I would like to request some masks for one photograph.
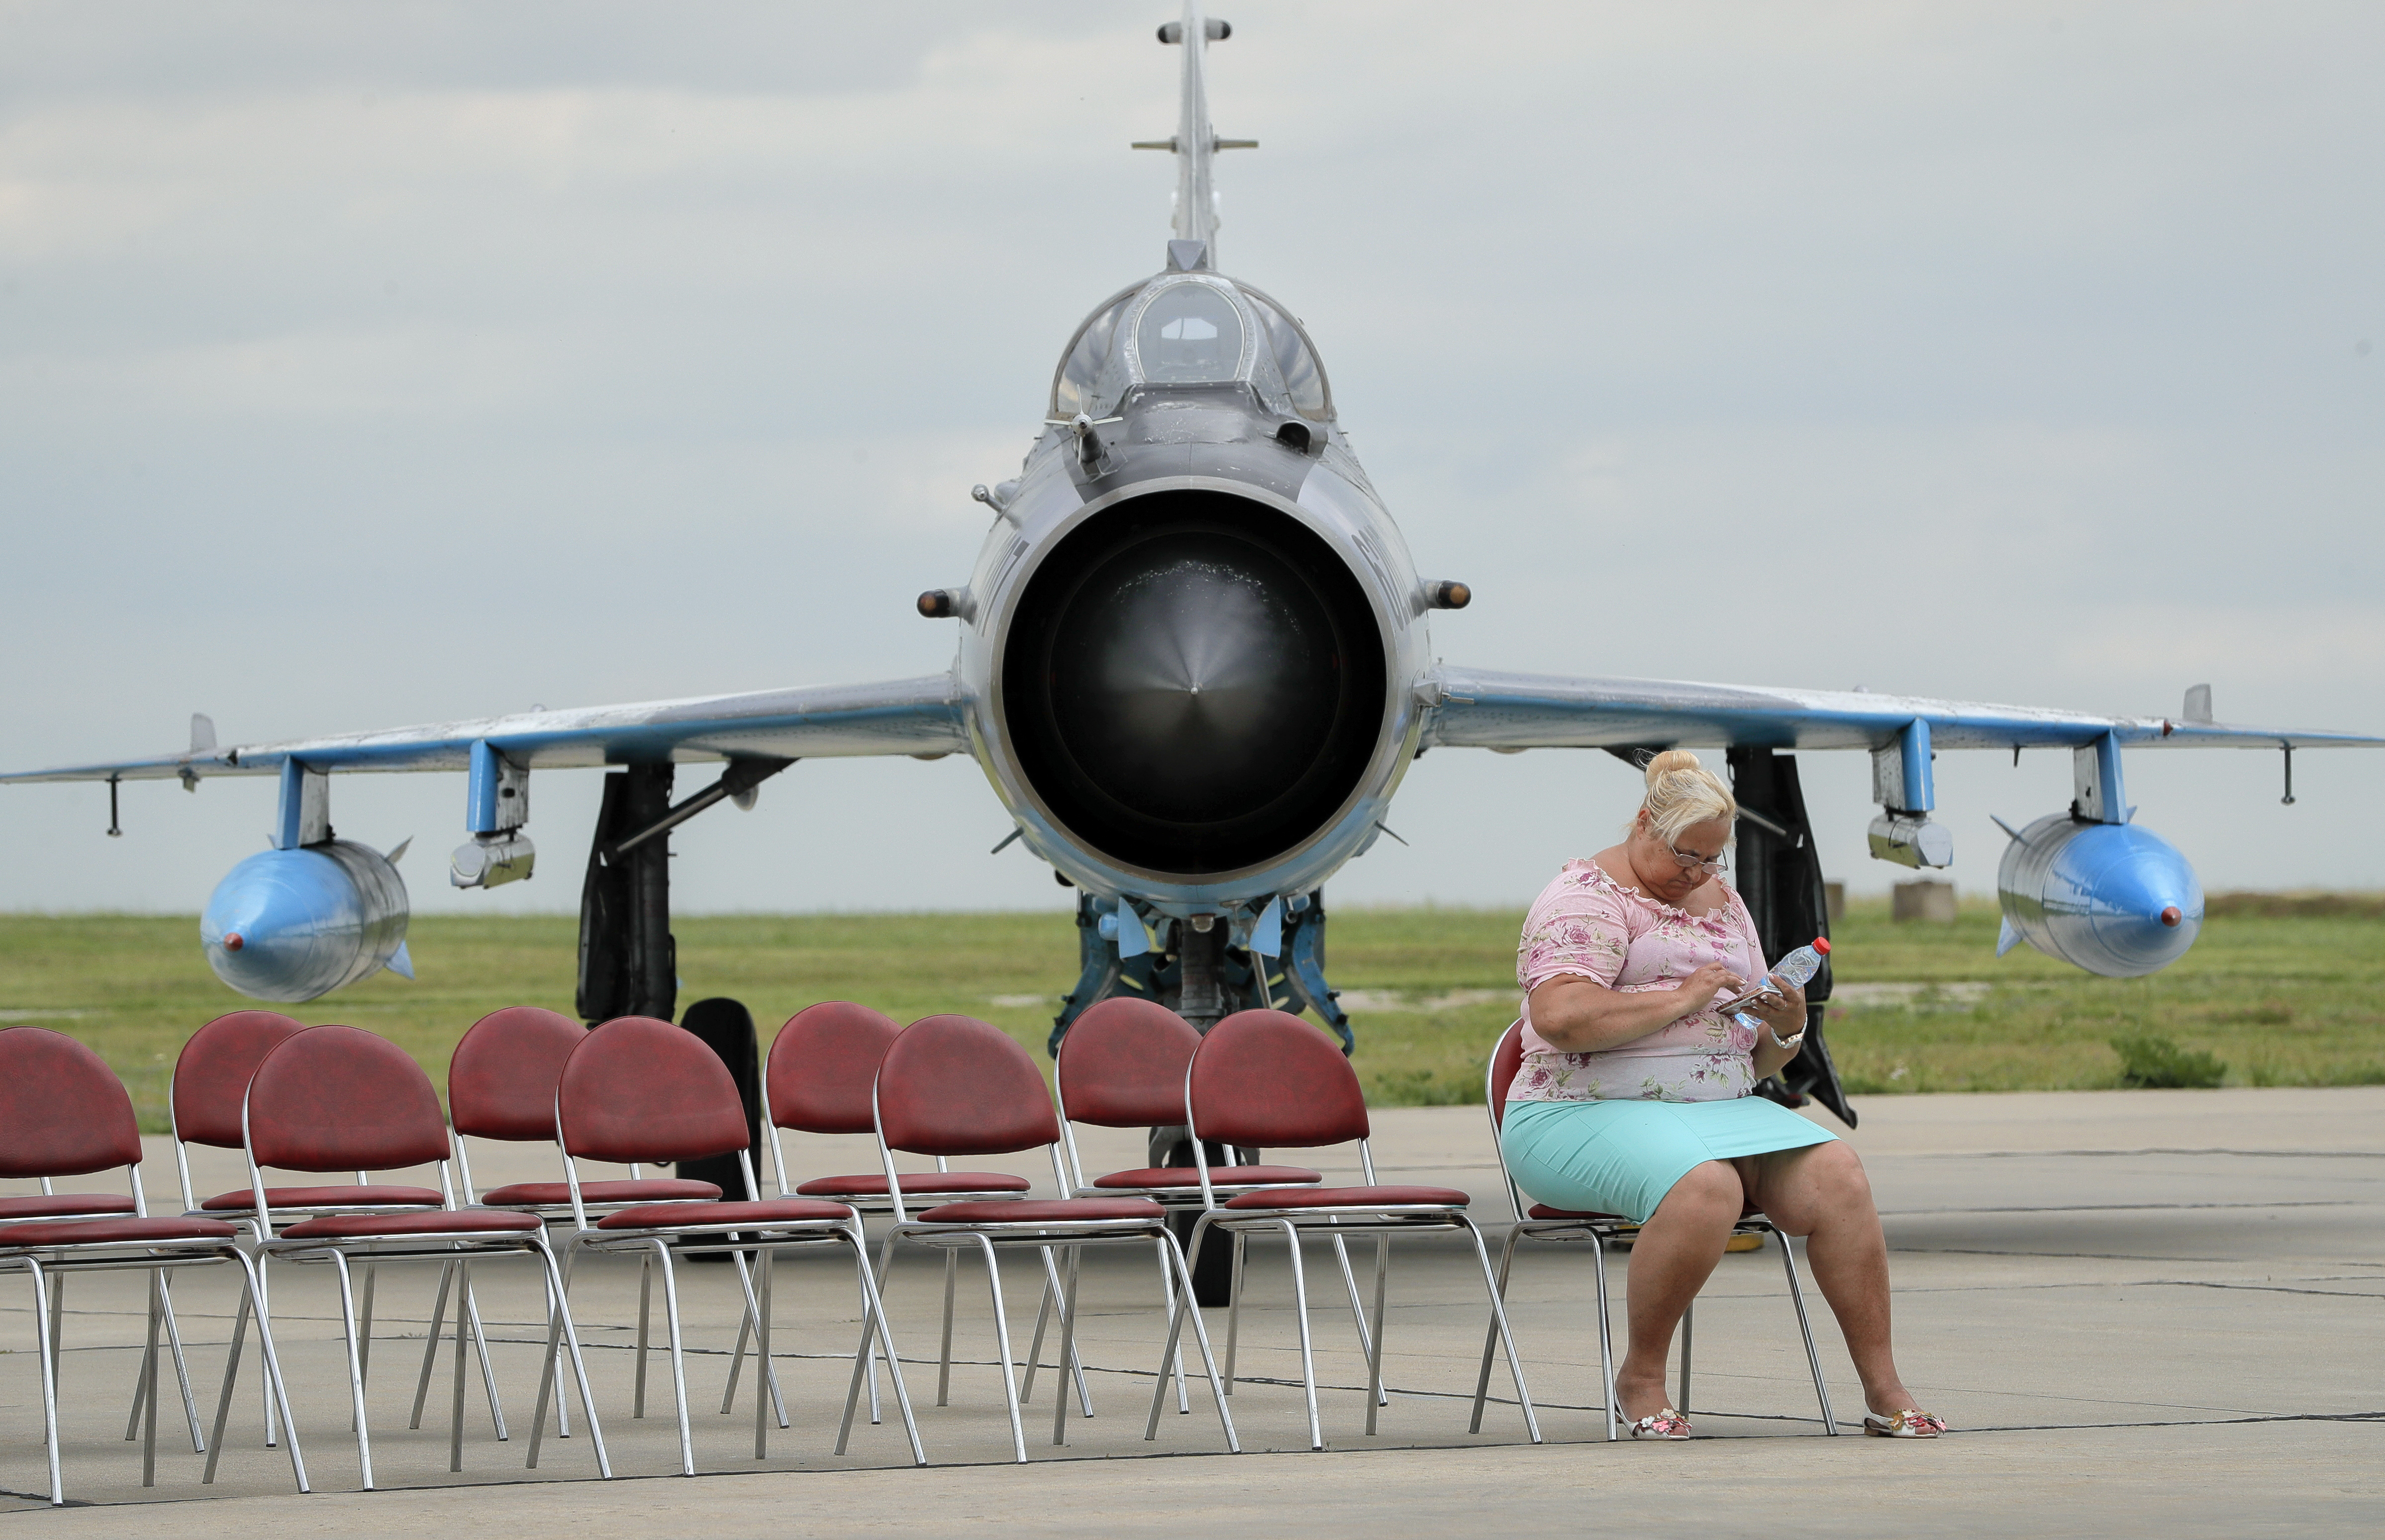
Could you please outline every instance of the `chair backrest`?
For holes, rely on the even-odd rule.
[[[879,1068],[875,1091],[878,1130],[887,1148],[939,1157],[1003,1154],[1053,1145],[1060,1136],[1059,1122],[1043,1079],[1025,1049],[999,1028],[965,1015],[936,1015],[918,1021],[894,1038]]]
[[[131,1099],[121,1082],[92,1049],[62,1034],[31,1025],[0,1029],[0,1177],[75,1176],[140,1162],[143,1146]]]
[[[243,1148],[242,1100],[253,1075],[263,1059],[288,1038],[306,1029],[304,1024],[276,1012],[244,1010],[219,1016],[200,1028],[186,1042],[177,1059],[171,1081],[170,1100],[174,1134],[181,1142],[235,1149]]]
[[[867,1134],[873,1131],[872,1086],[886,1050],[902,1030],[898,1024],[877,1011],[852,1002],[831,1001],[811,1005],[786,1021],[768,1051],[765,1074],[766,1115],[776,1127],[816,1134]]]
[[[1369,1123],[1362,1089],[1349,1061],[1322,1031],[1280,1010],[1250,1010],[1225,1017],[1203,1037],[1186,1082],[1185,1107],[1197,1138],[1246,1147],[1312,1148],[1368,1137]]]
[[[1513,1083],[1522,1067],[1524,1022],[1520,1018],[1505,1028],[1486,1067],[1486,1110],[1491,1123],[1493,1149],[1516,1219],[1522,1222],[1527,1212],[1524,1199],[1505,1160],[1503,1139],[1505,1104]]]
[[[728,1066],[701,1039],[667,1021],[633,1016],[614,1019],[585,1034],[563,1070],[556,1102],[556,1135],[568,1156],[625,1164],[693,1160],[747,1150],[749,1135],[742,1099]]]
[[[1055,1078],[1064,1116],[1073,1121],[1111,1127],[1164,1126],[1181,1120],[1186,1071],[1202,1041],[1201,1036],[1181,1015],[1150,1000],[1120,996],[1098,1001],[1077,1017],[1063,1038],[1055,1062]]]
[[[1509,1026],[1500,1038],[1489,1063],[1486,1077],[1486,1102],[1495,1136],[1504,1126],[1504,1107],[1514,1080],[1520,1072],[1523,1053],[1522,1037],[1523,1022],[1519,1019]]]
[[[448,1078],[448,1113],[457,1134],[516,1142],[553,1140],[556,1088],[568,1061],[588,1034],[580,1022],[545,1009],[518,1005],[482,1016],[459,1040],[451,1058]]]
[[[344,1025],[319,1025],[293,1034],[265,1056],[248,1085],[245,1100],[247,1148],[253,1165],[306,1172],[385,1171],[446,1161],[450,1153],[448,1131],[432,1082],[408,1053],[372,1033]]]

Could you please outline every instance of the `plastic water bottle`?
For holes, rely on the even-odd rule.
[[[1769,970],[1769,974],[1784,979],[1792,986],[1802,988],[1817,973],[1823,959],[1831,950],[1828,938],[1817,938],[1811,945],[1800,948],[1781,959]],[[1752,1030],[1760,1030],[1765,1024],[1742,1012],[1734,1012],[1734,1020]]]

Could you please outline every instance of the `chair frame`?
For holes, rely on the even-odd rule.
[[[1534,1445],[1543,1440],[1481,1234],[1464,1207],[1446,1203],[1362,1202],[1327,1206],[1228,1209],[1217,1199],[1205,1152],[1207,1141],[1231,1142],[1205,1131],[1195,1095],[1198,1053],[1185,1078],[1185,1111],[1202,1185],[1205,1211],[1195,1225],[1191,1251],[1194,1258],[1211,1228],[1231,1236],[1234,1247],[1225,1373],[1231,1390],[1248,1238],[1258,1232],[1278,1231],[1288,1240],[1312,1451],[1324,1448],[1300,1237],[1302,1230],[1330,1230],[1338,1248],[1352,1234],[1375,1236],[1374,1318],[1364,1346],[1368,1363],[1367,1435],[1376,1434],[1380,1410],[1388,1400],[1382,1370],[1390,1237],[1397,1232],[1433,1229],[1463,1230],[1471,1240],[1491,1303],[1491,1333],[1505,1348],[1528,1433]],[[1335,1056],[1362,1115],[1356,1144],[1366,1189],[1379,1186],[1365,1117],[1364,1097],[1345,1057]],[[1315,1030],[1284,1012],[1253,1012],[1239,1016],[1274,1016],[1303,1033]],[[1299,1149],[1325,1148],[1288,1137],[1268,1140],[1271,1147]],[[1235,1017],[1228,1017],[1204,1037],[1204,1049],[1225,1039],[1218,1036]]]
[[[1642,1224],[1619,1215],[1581,1213],[1533,1218],[1505,1160],[1503,1144],[1505,1085],[1499,1084],[1499,1056],[1524,1027],[1519,1019],[1504,1032],[1485,1071],[1486,1107],[1502,1178],[1516,1218],[1505,1240],[1497,1273],[1497,1289],[1504,1298],[1517,1245],[1525,1240],[1592,1244],[1604,1399],[1609,1442],[1620,1437],[1620,1419],[1616,1397],[1606,1248],[1637,1235]],[[1763,1213],[1750,1210],[1732,1226],[1731,1236],[1772,1236],[1779,1238],[1789,1294],[1793,1304],[1827,1434],[1839,1434],[1804,1298],[1792,1239]],[[1686,1415],[1690,1410],[1694,1298],[1681,1318],[1681,1354],[1675,1410]],[[1492,1363],[1491,1343],[1487,1338],[1474,1401],[1472,1429],[1480,1430]]]
[[[572,1201],[575,1231],[566,1241],[566,1252],[641,1254],[641,1324],[637,1351],[635,1415],[643,1416],[645,1385],[650,1267],[658,1263],[664,1285],[666,1320],[683,1475],[696,1475],[687,1397],[683,1346],[672,1254],[731,1253],[745,1276],[744,1251],[754,1251],[760,1260],[759,1289],[747,1292],[751,1314],[742,1324],[737,1362],[741,1364],[745,1326],[752,1326],[766,1385],[776,1390],[769,1349],[774,1258],[782,1250],[842,1244],[852,1249],[865,1305],[862,1336],[855,1353],[855,1388],[875,1344],[883,1345],[915,1465],[927,1463],[868,1255],[867,1236],[857,1212],[839,1200],[793,1198],[843,1209],[843,1217],[758,1222],[753,1218],[690,1219],[689,1223],[606,1229],[591,1223],[568,1129],[562,1086],[556,1095],[556,1140]],[[716,1151],[700,1151],[678,1158],[736,1152],[748,1202],[762,1202],[744,1129],[743,1104],[737,1106],[738,1142]],[[774,1397],[755,1395],[755,1459],[767,1456],[768,1412]],[[843,1455],[848,1447],[856,1397],[849,1392],[834,1453]],[[623,1017],[590,1032],[575,1057],[618,1022],[652,1019]],[[541,1385],[538,1415],[542,1422],[553,1364],[551,1358]],[[698,1199],[674,1205],[699,1211],[712,1201]],[[736,1093],[724,1067],[720,1073],[733,1100]],[[708,1058],[712,1050],[689,1036]],[[735,1393],[734,1363],[729,1395]],[[781,1408],[780,1426],[790,1426]]]
[[[537,1214],[546,1224],[578,1225],[568,1190],[563,1202],[493,1202],[490,1198],[505,1186],[483,1193],[476,1186],[469,1163],[468,1136],[478,1136],[500,1142],[553,1144],[553,1124],[534,1137],[513,1138],[480,1125],[468,1135],[456,1122],[456,1109],[462,1101],[455,1084],[455,1063],[468,1041],[514,1007],[485,1014],[470,1027],[451,1052],[447,1105],[451,1142],[455,1150],[461,1195],[474,1205]],[[418,1428],[437,1356],[456,1270],[443,1267],[425,1345],[409,1428]],[[743,1254],[732,1254],[746,1299],[747,1315],[741,1323],[737,1360],[732,1361],[729,1392],[721,1407],[724,1414],[730,1410],[747,1335],[751,1332],[755,1301],[751,1276]],[[601,1214],[648,1202],[676,1200],[688,1195],[661,1193],[588,1201],[581,1211]],[[498,1438],[508,1436],[484,1348],[481,1348],[481,1364]],[[483,1340],[477,1303],[468,1286],[461,1291],[460,1309],[468,1315],[469,1328],[476,1342]],[[790,1421],[774,1370],[767,1382],[780,1428],[789,1427]],[[567,1399],[558,1396],[555,1401],[557,1437],[571,1436]],[[679,1179],[645,1178],[641,1163],[631,1163],[628,1183],[676,1184]],[[642,1305],[639,1337],[643,1348],[648,1332],[646,1279],[642,1277]],[[581,1024],[557,1012],[543,1012],[569,1025],[574,1034],[586,1035]],[[641,1355],[637,1415],[643,1415],[644,1365]],[[574,1253],[567,1249],[560,1260],[567,1284]],[[699,1183],[712,1188],[711,1198],[725,1197],[715,1185]],[[544,1099],[552,1119],[553,1086]]]
[[[243,1310],[255,1297],[260,1282],[249,1258],[237,1243],[237,1226],[207,1215],[198,1223],[220,1227],[220,1236],[131,1239],[107,1234],[117,1221],[150,1219],[137,1154],[126,1165],[130,1214],[110,1200],[106,1211],[19,1216],[0,1226],[0,1269],[22,1269],[33,1289],[37,1365],[42,1380],[49,1502],[65,1506],[57,1409],[64,1277],[76,1273],[142,1270],[151,1273],[145,1346],[137,1383],[134,1422],[144,1427],[143,1486],[155,1485],[157,1385],[161,1323],[172,1347],[196,1452],[208,1453],[202,1484],[213,1484],[241,1355],[241,1340],[235,1338],[228,1357],[211,1443],[200,1434],[165,1280],[174,1267],[236,1264],[242,1272]],[[286,1393],[270,1333],[259,1330],[268,1404],[279,1401],[283,1421],[289,1419]],[[295,1435],[287,1442],[297,1490],[310,1490]],[[121,1101],[122,1134],[138,1152],[139,1137],[129,1097]],[[54,1177],[88,1172],[54,1171],[39,1174],[42,1196],[55,1196]],[[39,1224],[50,1236],[29,1244],[9,1241],[10,1230],[31,1235]],[[94,1058],[96,1074],[108,1074]]]
[[[272,1234],[275,1214],[256,1153],[255,1087],[274,1056],[315,1033],[361,1029],[318,1026],[291,1037],[266,1056],[243,1099],[243,1147],[254,1200],[253,1223],[268,1236],[256,1245],[260,1281],[268,1261],[331,1263],[336,1274],[347,1354],[349,1386],[363,1490],[375,1490],[365,1397],[366,1361],[361,1347],[370,1327],[368,1314],[361,1332],[350,1258],[358,1256],[370,1268],[386,1261],[437,1261],[456,1272],[468,1291],[470,1258],[522,1251],[537,1259],[543,1273],[548,1311],[547,1363],[550,1372],[557,1352],[568,1350],[600,1476],[612,1474],[564,1284],[543,1223],[531,1229],[491,1232],[459,1222],[456,1230],[403,1231],[379,1236],[365,1232],[346,1236],[294,1236]],[[459,1310],[450,1428],[450,1472],[462,1471],[462,1427],[466,1384],[463,1321]],[[435,1161],[443,1201],[437,1212],[486,1214],[510,1211],[464,1208],[456,1202],[450,1172],[454,1141],[443,1117],[439,1135],[446,1151]],[[409,1206],[402,1210],[339,1211],[312,1217],[409,1218],[425,1211]],[[267,1329],[270,1297],[261,1287],[254,1299],[261,1334]],[[543,1430],[534,1422],[526,1468],[537,1468]],[[234,1324],[234,1353],[245,1326],[249,1301],[244,1300]],[[484,1375],[490,1373],[484,1345],[481,1360]],[[276,1169],[305,1170],[308,1167],[281,1164]]]
[[[1208,1376],[1228,1451],[1241,1453],[1226,1394],[1191,1285],[1191,1270],[1159,1205],[1149,1217],[1033,1218],[1017,1221],[938,1221],[926,1217],[947,1205],[936,1203],[914,1220],[903,1198],[883,1119],[884,1067],[872,1085],[873,1117],[895,1220],[884,1241],[889,1251],[897,1241],[944,1249],[950,1278],[960,1248],[974,1247],[986,1266],[997,1345],[1016,1463],[1027,1463],[1019,1385],[1015,1376],[997,1255],[1000,1248],[1033,1247],[1042,1253],[1047,1287],[1060,1299],[1061,1362],[1081,1373],[1076,1351],[1078,1248],[1091,1245],[1155,1243],[1163,1249],[1163,1268],[1175,1268],[1174,1301],[1144,1437],[1154,1441],[1183,1322],[1190,1317]],[[1070,1194],[1070,1171],[1064,1162],[1059,1134],[1066,1124],[1046,1093],[1045,1108],[1057,1126],[1053,1138],[1043,1142],[1059,1193]],[[1053,1445],[1065,1447],[1068,1396],[1055,1396]],[[1052,1250],[1057,1246],[1070,1252],[1064,1283],[1055,1269]],[[1087,1417],[1092,1414],[1080,1376],[1078,1391]],[[1091,1201],[1071,1195],[1057,1200],[1064,1205]],[[1030,1142],[1013,1150],[985,1153],[1015,1153],[1038,1147]],[[856,1362],[854,1393],[858,1391],[862,1366]],[[849,1392],[847,1417],[851,1417],[855,1395]],[[908,1030],[944,1019],[930,1017]],[[1136,1195],[1104,1194],[1109,1199]]]
[[[873,1132],[869,1127],[822,1128],[783,1120],[772,1096],[773,1068],[781,1047],[805,1015],[828,1006],[855,1004],[849,1001],[822,1001],[797,1012],[780,1026],[764,1058],[761,1075],[763,1124],[768,1133],[774,1180],[780,1198],[817,1198],[845,1204],[864,1219],[894,1216],[893,1198],[871,1190],[825,1190],[805,1193],[797,1188],[849,1180],[873,1184],[876,1178],[856,1174],[792,1183],[782,1146],[782,1130],[822,1135]],[[957,1254],[946,1253],[944,1267],[943,1320],[936,1406],[949,1405],[951,1353],[957,1276]],[[1031,1186],[1022,1182],[1018,1186],[918,1194],[938,1202],[1008,1200],[1026,1197]],[[870,1422],[874,1426],[883,1420],[875,1364],[866,1376]],[[742,1327],[730,1372],[730,1395],[733,1394],[745,1347],[746,1331]],[[893,1254],[891,1242],[881,1246],[877,1264],[877,1274],[882,1282]],[[902,1178],[951,1174],[949,1160],[938,1157],[932,1173],[903,1173]],[[1080,1368],[1077,1374],[1078,1392],[1087,1416],[1093,1415]],[[899,1036],[901,1026],[870,1008],[855,1006],[884,1021]]]
[[[243,1151],[241,1143],[186,1136],[181,1125],[181,1098],[176,1091],[192,1042],[211,1028],[236,1016],[276,1016],[293,1027],[280,1042],[309,1028],[294,1019],[270,1011],[240,1011],[212,1019],[184,1042],[169,1082],[168,1106],[179,1181],[186,1216],[224,1219],[248,1234],[251,1255],[257,1258],[259,1286],[269,1294],[269,1275],[257,1246],[289,1223],[331,1214],[424,1211],[442,1206],[436,1199],[377,1204],[275,1204],[262,1223],[252,1205],[207,1209],[203,1203],[231,1197],[231,1192],[202,1201],[194,1185],[187,1150],[191,1144]],[[378,1269],[367,1263],[361,1302],[361,1360],[368,1375]],[[509,1437],[493,1372],[488,1369],[484,1342],[481,1346],[483,1383],[498,1440]],[[271,1447],[278,1439],[276,1411],[268,1397],[265,1405],[265,1443]],[[131,1438],[131,1423],[142,1415],[143,1389],[137,1385],[126,1436]],[[169,1297],[169,1338],[177,1354],[179,1373],[180,1340],[171,1320]],[[356,1187],[368,1186],[366,1172],[354,1172]],[[185,1399],[189,1398],[186,1374],[182,1378]],[[435,1342],[439,1333],[435,1323],[430,1337]],[[476,1317],[471,1323],[477,1338],[480,1324]]]

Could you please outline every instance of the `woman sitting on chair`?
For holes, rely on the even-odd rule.
[[[1629,1350],[1617,1371],[1615,1396],[1634,1437],[1688,1438],[1690,1422],[1665,1401],[1665,1367],[1675,1328],[1716,1265],[1745,1206],[1761,1211],[1786,1235],[1807,1236],[1811,1273],[1838,1319],[1867,1395],[1866,1432],[1892,1437],[1937,1437],[1944,1422],[1917,1411],[1892,1362],[1885,1240],[1865,1174],[1854,1149],[1817,1124],[1752,1090],[1797,1054],[1807,1013],[1802,988],[1785,987],[1743,1009],[1765,1024],[1760,1034],[1724,1017],[1715,1007],[1742,995],[1765,966],[1753,924],[1738,893],[1720,880],[1738,808],[1729,790],[1688,751],[1668,750],[1648,764],[1646,798],[1619,845],[1567,864],[1531,907],[1519,946],[1518,980],[1526,994],[1522,1062],[1505,1113],[1503,1146],[1517,1182],[1542,1203],[1571,1211],[1617,1214],[1642,1223],[1629,1269]]]

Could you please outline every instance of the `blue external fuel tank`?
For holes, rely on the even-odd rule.
[[[2192,946],[2204,917],[2205,895],[2186,857],[2161,837],[2135,824],[2085,821],[2066,813],[2042,818],[2012,837],[1999,865],[1998,885],[2003,918],[1998,956],[2020,942],[2100,975],[2124,977],[2149,975],[2174,962]]]
[[[240,862],[216,887],[202,915],[201,935],[208,963],[223,982],[251,998],[285,1002],[305,1001],[362,979],[385,967],[410,979],[414,975],[405,943],[409,910],[406,889],[390,857],[351,841],[333,839],[301,848],[267,850]]]

